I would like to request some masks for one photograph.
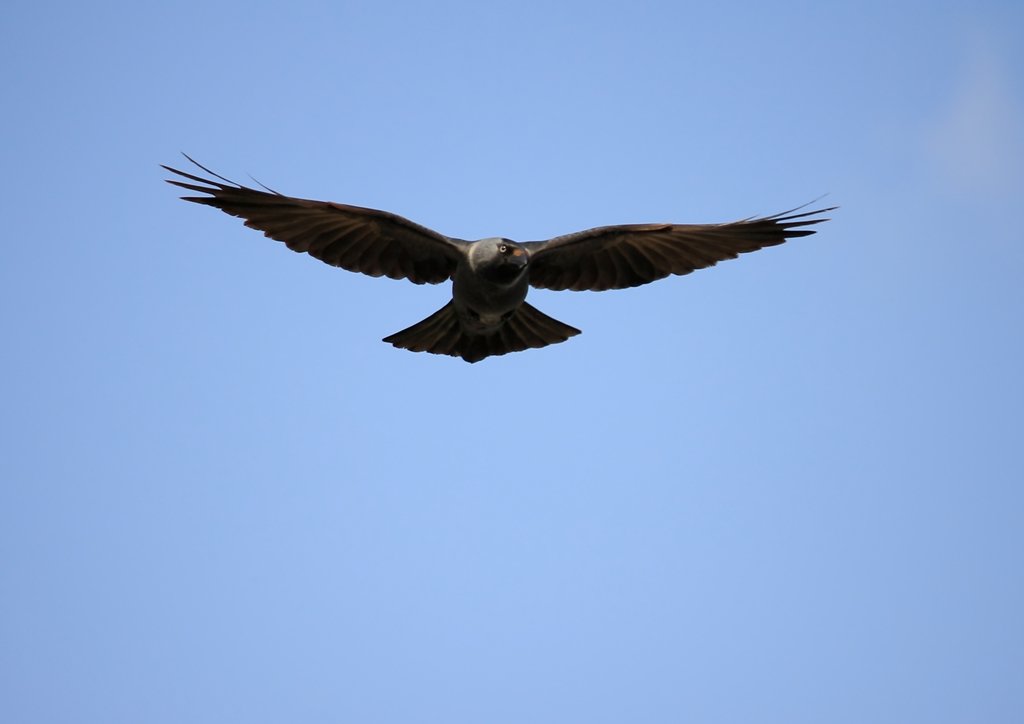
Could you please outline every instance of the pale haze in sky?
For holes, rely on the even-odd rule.
[[[1024,722],[1024,381],[1024,242],[1017,217],[1024,180],[1024,6],[1016,3],[297,2],[291,3],[9,3],[0,11],[5,252],[0,268],[0,721],[23,724],[289,722],[887,724]],[[440,308],[451,289],[355,275],[293,252],[221,212],[179,201],[159,164],[183,165],[182,150],[224,176],[297,196],[385,209],[454,237],[535,240],[605,224],[725,222],[811,203],[841,206],[815,235],[633,290],[529,293],[532,305],[584,332],[564,343],[478,362],[406,352],[379,341]]]

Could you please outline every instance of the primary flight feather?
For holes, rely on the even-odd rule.
[[[682,275],[749,252],[815,233],[811,226],[828,220],[821,216],[836,207],[797,213],[791,212],[721,224],[645,224],[605,226],[540,241],[518,243],[501,237],[469,241],[448,237],[395,214],[357,206],[289,197],[271,190],[255,190],[227,180],[186,156],[193,164],[215,178],[206,178],[166,166],[162,167],[184,180],[168,179],[171,184],[204,195],[181,198],[214,207],[243,219],[245,224],[297,251],[352,272],[434,284],[452,279],[452,301],[422,321],[383,340],[403,349],[463,357],[468,362],[565,341],[581,331],[547,316],[525,301],[529,286],[555,290],[606,290],[638,286],[672,275]]]

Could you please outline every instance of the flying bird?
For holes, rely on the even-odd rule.
[[[471,364],[488,357],[563,342],[581,331],[546,315],[525,301],[529,287],[557,290],[596,291],[634,287],[673,275],[683,275],[744,253],[816,233],[808,227],[828,220],[820,216],[837,207],[797,213],[800,208],[770,216],[719,224],[678,224],[664,223],[603,226],[539,241],[518,242],[499,237],[470,241],[446,236],[392,213],[351,205],[289,197],[265,187],[260,190],[238,185],[185,156],[189,161],[215,178],[205,178],[167,166],[161,167],[187,181],[169,178],[167,182],[204,196],[183,196],[184,200],[211,206],[244,220],[245,225],[328,264],[375,277],[404,278],[416,284],[452,282],[452,300],[423,320],[382,340],[401,349],[460,357]]]

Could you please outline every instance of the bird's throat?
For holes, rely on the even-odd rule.
[[[497,264],[499,265],[489,266],[481,270],[480,274],[486,280],[494,284],[507,285],[517,280],[524,271],[525,266],[516,264]]]

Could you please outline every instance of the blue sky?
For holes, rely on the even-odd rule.
[[[1024,720],[1024,500],[1020,190],[1024,185],[1024,12],[1018,3],[292,3],[8,3],[2,11],[4,257],[0,270],[0,372],[0,720],[35,722],[1011,722]],[[158,163],[182,164],[179,150],[242,182],[253,176],[284,193],[387,209],[453,236],[538,239],[602,224],[662,221],[713,222],[782,211],[820,196],[842,207],[816,236],[643,288],[598,294],[530,292],[531,304],[585,332],[564,344],[476,363],[395,350],[379,340],[440,308],[450,290],[353,275],[291,252],[221,213],[179,202]]]

